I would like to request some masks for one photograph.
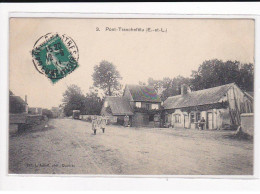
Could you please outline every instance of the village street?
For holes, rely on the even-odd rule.
[[[247,175],[253,173],[253,142],[246,140],[238,140],[226,137],[234,132],[220,131],[205,131],[162,128],[164,129],[152,128],[127,128],[111,125],[106,127],[106,132],[97,131],[97,135],[93,135],[91,128],[91,123],[78,120],[66,119],[53,119],[48,122],[48,127],[42,130],[21,133],[10,135],[9,144],[9,158],[10,166],[9,173],[40,174],[109,174],[132,175],[238,175],[242,174]]]

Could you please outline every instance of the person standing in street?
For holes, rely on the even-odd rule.
[[[127,115],[125,115],[124,120],[124,126],[127,127],[128,127],[129,123],[129,116]]]
[[[106,123],[106,119],[104,115],[104,113],[101,118],[101,128],[104,134],[105,131]]]
[[[97,118],[95,115],[94,118],[92,120],[92,130],[94,131],[94,135],[96,135],[97,128],[98,124],[97,122]]]
[[[202,119],[201,119],[199,124],[202,131],[203,129],[204,131],[205,121],[204,117],[203,116]]]

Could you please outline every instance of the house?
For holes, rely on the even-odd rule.
[[[108,96],[104,98],[104,103],[101,110],[101,115],[110,116],[110,118],[116,118],[117,123],[122,124],[123,124],[124,120],[124,118],[127,114],[131,119],[133,115],[133,111],[128,100],[122,97],[110,96]]]
[[[233,83],[229,84],[220,86],[197,91],[191,92],[190,88],[186,85],[182,85],[181,90],[181,95],[173,96],[166,99],[163,104],[164,108],[164,112],[165,122],[166,126],[185,128],[197,128],[198,120],[199,122],[203,116],[206,121],[205,129],[219,129],[234,126],[234,127],[240,125],[241,119],[240,117],[241,113],[249,113],[253,112],[253,99],[246,95],[236,84]]]
[[[38,107],[29,107],[28,113],[32,115],[42,115],[42,108]]]
[[[126,85],[122,97],[109,96],[105,98],[104,103],[102,107],[101,114],[108,116],[116,116],[118,123],[122,124],[125,116],[129,116],[131,126],[137,127],[140,126],[145,126],[156,127],[160,126],[160,121],[161,101],[154,88],[148,86],[134,85]]]

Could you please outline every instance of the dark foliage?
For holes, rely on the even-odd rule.
[[[110,96],[115,95],[122,89],[122,87],[119,81],[121,78],[120,74],[117,70],[115,66],[111,63],[106,61],[102,61],[100,64],[95,66],[94,68],[94,72],[92,76],[93,80],[93,85],[98,88],[102,89],[106,95]]]
[[[49,118],[53,118],[53,114],[52,114],[51,110],[47,109],[42,109],[42,113],[43,117],[44,115],[48,117]]]
[[[198,70],[199,71],[193,71],[191,77],[191,81],[190,81],[192,89],[195,90],[199,90],[218,86],[231,83],[235,83],[243,90],[249,91],[253,91],[254,81],[254,69],[253,64],[249,63],[250,64],[241,64],[240,62],[236,61],[228,61],[224,62],[220,60],[215,59],[213,60],[204,61],[200,66]]]
[[[157,91],[163,101],[169,97],[169,96],[173,96],[181,94],[181,85],[186,84],[190,86],[191,90],[195,91],[214,87],[231,83],[236,83],[242,90],[247,91],[253,91],[254,87],[254,66],[250,63],[246,64],[242,64],[237,61],[228,61],[224,62],[220,60],[214,59],[212,60],[208,60],[203,62],[199,67],[197,71],[193,71],[191,77],[187,78],[180,76],[173,78],[164,78],[161,80],[155,80],[151,78],[148,79],[148,85],[154,87]]]
[[[96,91],[92,88],[91,88],[90,92],[86,94],[84,106],[85,106],[85,111],[84,113],[88,115],[99,115],[102,107],[103,102],[103,98],[102,100],[98,95],[98,92]]]
[[[62,108],[63,106],[64,114],[67,116],[71,116],[74,109],[75,110],[80,110],[80,114],[84,114],[95,115],[100,114],[100,113],[102,106],[103,101],[102,100],[98,95],[97,91],[94,90],[90,88],[90,92],[86,94],[86,96],[83,95],[81,90],[78,86],[74,85],[70,85],[67,89],[63,95],[63,103]]]

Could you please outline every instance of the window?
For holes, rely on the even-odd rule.
[[[196,113],[196,122],[197,122],[201,120],[201,113]]]
[[[152,104],[152,109],[159,109],[159,105],[157,104]]]
[[[137,108],[141,108],[141,102],[136,102],[135,104]]]
[[[195,121],[194,113],[192,113],[190,114],[191,122],[192,123],[196,122]]]
[[[107,108],[108,106],[108,102],[106,100],[104,103],[104,107]]]
[[[181,115],[177,114],[176,116],[175,114],[175,123],[181,123]]]

